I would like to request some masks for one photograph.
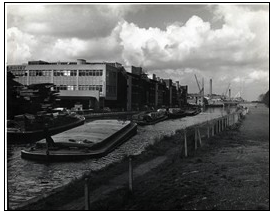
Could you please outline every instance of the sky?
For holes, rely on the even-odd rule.
[[[6,4],[6,64],[21,64],[31,60],[42,60],[54,62],[59,61],[75,61],[80,58],[85,59],[89,62],[115,61],[125,65],[141,66],[149,74],[153,73],[164,79],[170,78],[174,81],[179,81],[181,85],[187,85],[190,93],[198,93],[198,87],[194,75],[198,77],[200,84],[204,81],[205,94],[209,94],[209,79],[213,80],[213,93],[222,94],[230,87],[232,96],[240,93],[243,98],[250,101],[257,100],[259,95],[269,90],[269,4],[238,4],[120,4],[53,4],[13,4]]]

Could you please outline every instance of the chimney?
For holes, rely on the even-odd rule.
[[[176,81],[176,89],[179,90],[179,81]]]
[[[210,79],[210,98],[212,95],[212,79]]]
[[[229,89],[229,99],[231,99],[231,89]]]

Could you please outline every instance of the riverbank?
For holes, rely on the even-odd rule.
[[[171,137],[162,137],[161,140],[133,159],[134,175],[133,194],[129,196],[127,187],[128,163],[127,159],[120,163],[112,165],[105,170],[89,174],[90,180],[90,188],[91,210],[98,210],[218,210],[250,210],[269,209],[269,115],[266,110],[259,107],[251,110],[241,125],[208,139],[203,139],[203,146],[186,158],[179,158],[183,138],[181,134],[176,134]],[[26,210],[84,210],[84,180],[74,182],[62,191],[45,199],[22,208]]]

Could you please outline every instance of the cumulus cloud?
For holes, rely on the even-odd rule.
[[[34,37],[34,36],[21,32],[20,30],[15,27],[8,29],[6,34],[7,38],[7,56],[10,62],[26,62],[26,60],[30,59],[33,53],[32,52],[33,48],[37,45],[37,43]]]
[[[216,68],[222,66],[231,66],[238,65],[243,66],[249,63],[262,65],[262,61],[267,62],[269,57],[268,52],[268,15],[266,11],[249,11],[245,8],[227,6],[225,7],[217,7],[215,11],[216,15],[224,19],[224,23],[221,29],[212,30],[210,22],[204,22],[199,16],[193,16],[183,25],[177,24],[173,24],[169,26],[163,31],[157,28],[147,28],[149,29],[140,28],[132,23],[124,22],[120,23],[121,27],[120,37],[123,48],[123,58],[127,64],[138,64],[152,68],[176,68],[180,66],[184,66],[207,70]],[[197,63],[199,61],[202,63]]]

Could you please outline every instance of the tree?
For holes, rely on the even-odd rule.
[[[270,93],[271,92],[267,91],[264,96],[263,99],[263,104],[264,102],[266,106],[270,107]]]
[[[47,111],[53,108],[55,105],[56,96],[59,94],[53,89],[54,85],[49,83],[41,84],[35,84],[27,86],[24,86],[14,80],[15,76],[9,72],[7,74],[7,115],[8,119],[12,119],[16,115],[27,113],[35,114],[39,111]]]
[[[259,101],[263,103],[267,106],[270,107],[270,94],[269,89],[265,94],[261,94],[258,99]]]

